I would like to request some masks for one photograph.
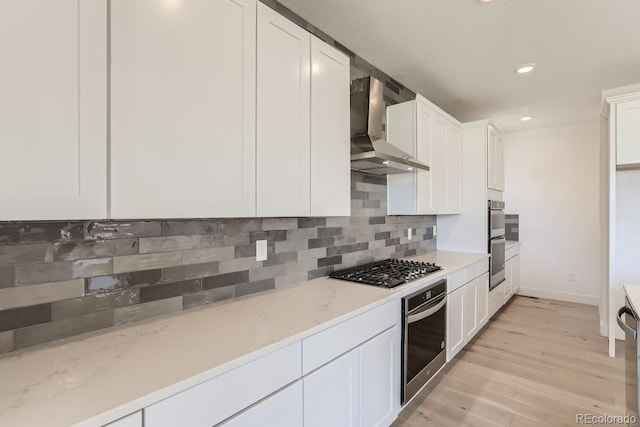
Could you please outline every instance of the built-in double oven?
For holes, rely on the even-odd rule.
[[[488,249],[490,256],[490,290],[497,286],[505,280],[505,247],[506,243],[505,232],[505,215],[504,211],[505,205],[503,201],[488,200]]]

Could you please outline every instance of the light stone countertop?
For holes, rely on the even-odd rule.
[[[623,288],[628,298],[632,308],[636,313],[636,314],[640,314],[640,285],[624,284]]]
[[[449,273],[487,258],[487,254],[439,251],[410,259],[435,263],[442,266],[443,270],[391,290],[327,278],[320,278],[291,287],[244,297],[222,303],[113,328],[6,354],[0,357],[0,423],[1,427],[49,426],[93,426],[106,424],[160,400],[327,328],[391,300],[403,296],[444,277]]]

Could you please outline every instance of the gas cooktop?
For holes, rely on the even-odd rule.
[[[366,264],[334,272],[330,276],[331,278],[368,284],[383,287],[392,288],[427,275],[442,268],[432,263],[419,262],[394,259],[385,260]]]

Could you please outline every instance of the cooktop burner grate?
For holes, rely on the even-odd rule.
[[[391,288],[427,275],[442,268],[432,263],[392,259],[385,260],[366,264],[334,272],[330,277],[342,280],[350,281],[384,287]]]

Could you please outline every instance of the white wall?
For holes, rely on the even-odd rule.
[[[505,136],[505,191],[506,213],[520,214],[519,234],[521,243],[521,294],[598,305],[601,281],[599,205],[600,201],[599,174],[600,139],[599,120],[589,122],[510,133]],[[575,272],[576,280],[572,282],[568,276]]]

